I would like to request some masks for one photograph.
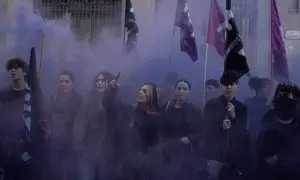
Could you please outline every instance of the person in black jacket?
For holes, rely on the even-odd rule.
[[[258,160],[257,179],[266,180],[293,180],[300,179],[299,164],[300,166],[300,158],[299,154],[300,150],[300,121],[296,111],[299,100],[299,88],[293,84],[288,84],[282,83],[277,86],[273,101],[274,108],[268,111],[265,115],[262,121],[262,128],[259,137],[257,150]]]
[[[132,134],[131,139],[132,147],[130,151],[129,157],[127,161],[125,166],[127,169],[128,178],[135,180],[145,179],[152,180],[157,180],[157,168],[160,163],[161,158],[160,155],[160,148],[161,126],[162,123],[161,118],[160,108],[161,98],[161,89],[154,84],[150,83],[145,83],[141,88],[137,100],[137,104],[131,110],[131,123],[130,123]]]
[[[38,93],[34,94],[28,83],[26,76],[28,73],[28,67],[26,62],[18,58],[14,58],[7,61],[6,65],[6,69],[11,76],[12,83],[10,87],[0,90],[0,118],[0,174],[5,175],[4,179],[22,180],[41,179],[43,175],[45,150],[45,134],[41,125],[41,121],[42,119],[41,114],[43,103],[39,104],[36,98],[39,94]],[[25,131],[25,127],[29,129],[28,131]],[[29,108],[31,112],[27,112]],[[30,122],[28,126],[28,118]],[[38,104],[40,106],[34,106]]]
[[[204,132],[203,132],[205,147],[205,155],[208,160],[208,172],[211,177],[215,179],[224,179],[220,176],[221,170],[225,167],[231,167],[224,169],[228,169],[233,172],[222,172],[225,174],[231,173],[232,174],[245,174],[247,171],[248,161],[247,157],[249,154],[249,138],[246,130],[247,118],[247,110],[244,104],[235,99],[235,94],[238,88],[238,79],[235,73],[225,73],[220,80],[224,94],[210,101],[205,105],[204,112],[203,126]]]
[[[162,118],[163,124],[162,137],[164,142],[165,148],[163,154],[165,162],[163,172],[164,170],[165,180],[170,179],[195,179],[199,178],[196,176],[197,172],[195,169],[197,165],[192,162],[200,162],[195,155],[195,145],[194,138],[195,134],[200,133],[201,126],[200,123],[201,115],[201,111],[192,104],[188,102],[188,96],[191,90],[191,85],[186,79],[181,79],[176,82],[175,87],[175,99],[174,99],[163,106],[162,112],[163,114]]]
[[[51,99],[49,107],[47,109],[46,121],[47,120],[51,132],[50,145],[50,156],[49,160],[50,164],[50,173],[47,178],[60,180],[65,179],[73,179],[77,176],[76,172],[77,164],[73,146],[74,140],[73,133],[74,123],[75,119],[80,108],[81,107],[82,99],[81,95],[77,93],[74,87],[74,81],[73,74],[69,71],[64,71],[58,76],[57,83],[57,90],[53,95]]]

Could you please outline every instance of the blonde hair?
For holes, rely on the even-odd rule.
[[[159,112],[160,104],[161,106],[162,96],[162,92],[161,88],[157,87],[155,84],[149,83],[147,83],[142,86],[146,86],[148,90],[147,92],[148,100],[149,107],[150,107],[152,111],[157,112]]]

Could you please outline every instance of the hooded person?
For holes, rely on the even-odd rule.
[[[273,100],[273,104],[274,108],[268,111],[263,118],[262,125],[258,140],[257,154],[258,158],[257,173],[258,179],[267,180],[293,180],[300,179],[299,167],[300,163],[300,158],[299,154],[300,148],[300,135],[299,116],[297,116],[297,106],[299,102],[299,88],[295,85],[291,83],[281,83],[277,86]]]

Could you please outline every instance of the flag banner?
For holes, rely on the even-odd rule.
[[[214,46],[219,54],[222,56],[224,56],[225,34],[226,33],[225,26],[225,17],[224,15],[221,7],[217,1],[218,0],[211,0],[211,4],[210,8],[209,19],[207,34],[207,43]]]
[[[271,77],[276,79],[274,80],[281,81],[288,81],[289,79],[289,71],[287,58],[284,40],[283,37],[283,32],[281,23],[276,2],[275,0],[272,0],[271,6],[271,44],[272,60],[273,58],[271,69],[273,77]]]
[[[238,77],[239,78],[246,74],[249,76],[249,68],[243,47],[243,44],[238,31],[233,14],[231,10],[227,10],[227,21],[228,21],[225,26],[226,26],[226,34],[225,49],[225,53],[224,72],[232,71],[236,73]]]
[[[180,27],[180,48],[182,52],[186,52],[193,62],[197,61],[198,59],[198,53],[196,41],[192,23],[189,10],[188,4],[186,0],[178,0],[177,3],[176,15],[175,22],[175,26]]]
[[[34,154],[34,153],[37,148],[38,144],[42,144],[42,133],[38,130],[40,129],[38,124],[41,116],[42,106],[42,93],[40,89],[38,77],[37,72],[37,68],[35,48],[31,48],[30,58],[28,71],[27,71],[25,91],[24,98],[24,106],[23,115],[24,127],[21,132],[21,136],[22,150],[21,159],[26,162],[30,160]]]
[[[126,0],[125,18],[125,23],[126,39],[126,52],[128,53],[135,49],[136,49],[137,43],[137,39],[138,27],[136,21],[134,10],[132,6],[131,0]]]

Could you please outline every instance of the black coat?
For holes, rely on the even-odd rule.
[[[169,180],[167,179],[198,179],[198,170],[203,167],[204,161],[197,153],[196,149],[197,141],[196,136],[201,133],[201,110],[197,108],[192,104],[189,103],[184,105],[182,108],[174,108],[174,101],[171,101],[163,107],[162,112],[163,115],[162,118],[163,123],[162,128],[162,134],[163,158],[164,164],[163,162],[162,174],[165,176],[161,179]],[[180,140],[181,137],[188,137],[192,143],[189,144],[183,144]]]
[[[245,172],[248,167],[249,158],[249,145],[250,147],[249,137],[248,133],[246,129],[247,119],[247,110],[244,104],[234,99],[230,102],[235,106],[236,118],[231,120],[232,126],[230,130],[228,131],[223,130],[223,121],[226,115],[226,106],[227,102],[224,96],[221,96],[217,98],[210,101],[205,105],[204,112],[203,127],[204,131],[203,132],[205,147],[204,146],[206,159],[214,160],[233,165],[238,169]]]
[[[271,110],[267,112],[262,121],[263,122],[261,131],[259,136],[258,143],[257,151],[258,157],[258,175],[260,179],[267,180],[271,180],[275,178],[281,180],[300,179],[299,167],[300,163],[300,154],[299,156],[300,148],[300,122],[298,118],[295,118],[292,123],[288,124],[283,124],[279,122],[275,114],[275,110]],[[275,166],[270,166],[265,162],[265,158],[274,155],[278,156],[278,160]]]

